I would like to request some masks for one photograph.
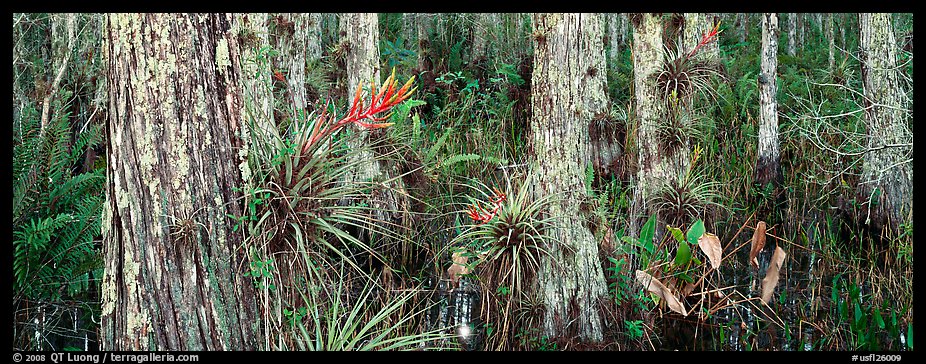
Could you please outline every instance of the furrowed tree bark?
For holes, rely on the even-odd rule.
[[[912,220],[913,209],[912,132],[908,124],[906,108],[910,101],[900,86],[895,35],[890,14],[878,13],[859,13],[861,69],[865,99],[869,152],[864,155],[861,178],[859,184],[858,200],[864,203],[863,221],[879,231],[883,227],[897,229],[901,223]]]
[[[550,205],[549,215],[559,217],[559,224],[547,232],[552,241],[549,247],[550,256],[545,256],[538,279],[545,300],[544,332],[551,337],[575,336],[588,341],[597,342],[603,340],[602,325],[597,303],[606,293],[603,273],[598,258],[598,246],[593,234],[584,223],[585,218],[580,206],[589,199],[583,181],[584,172],[589,160],[589,143],[588,126],[596,114],[607,113],[606,74],[601,24],[596,14],[533,14],[534,46],[534,67],[531,92],[533,115],[531,123],[532,152],[528,154],[538,178],[535,188],[539,196],[556,194],[559,198]]]
[[[761,59],[759,80],[760,112],[760,121],[758,138],[758,152],[755,170],[755,182],[763,186],[771,183],[778,187],[781,182],[781,174],[778,132],[777,103],[777,60],[778,38],[778,17],[776,13],[764,13],[762,17],[762,32]]]
[[[239,51],[230,15],[144,14],[108,14],[106,21],[105,53],[108,65],[109,101],[106,204],[103,228],[103,254],[106,263],[102,287],[101,349],[105,350],[247,350],[257,348],[260,322],[256,320],[255,290],[242,271],[247,268],[242,229],[233,232],[231,215],[242,216],[243,210],[233,189],[243,185],[237,150],[247,142],[242,136]]]

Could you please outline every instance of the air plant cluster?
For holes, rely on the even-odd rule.
[[[696,172],[696,165],[701,153],[701,148],[697,145],[694,150],[686,173],[675,178],[668,178],[660,185],[657,193],[653,195],[652,202],[666,222],[676,225],[683,223],[688,218],[694,216],[702,216],[709,212],[712,207],[723,207],[719,204],[720,198],[718,191],[719,183],[706,181],[702,173]]]
[[[685,54],[684,47],[680,46],[673,50],[666,48],[662,70],[656,75],[656,83],[662,98],[668,105],[676,104],[679,100],[690,101],[690,96],[694,95],[701,91],[710,91],[709,82],[710,76],[720,74],[710,60],[703,57],[696,57],[701,49],[706,45],[717,40],[719,32],[719,22],[712,30],[704,34],[698,44]]]
[[[382,85],[371,83],[369,96],[364,94],[363,85],[358,86],[347,113],[341,117],[330,111],[328,103],[315,115],[294,122],[289,133],[279,133],[274,130],[264,134],[254,133],[253,149],[270,152],[251,154],[252,164],[258,171],[251,182],[255,186],[246,197],[250,208],[247,216],[234,218],[247,222],[252,259],[275,263],[273,272],[276,289],[261,293],[266,295],[264,313],[268,322],[274,321],[273,315],[279,315],[279,307],[273,308],[267,302],[281,302],[295,306],[333,309],[345,303],[341,301],[307,301],[313,294],[308,288],[343,282],[343,276],[330,269],[336,264],[344,264],[363,276],[367,274],[356,260],[359,252],[367,253],[372,260],[385,261],[381,254],[349,231],[353,228],[376,230],[376,234],[389,235],[388,230],[370,222],[370,214],[365,212],[372,207],[341,203],[362,194],[365,187],[362,182],[345,183],[349,174],[357,168],[356,149],[349,147],[348,139],[357,135],[337,136],[342,129],[352,124],[361,129],[388,128],[392,123],[386,122],[392,109],[408,99],[415,92],[413,76],[400,88],[393,72]],[[286,339],[283,347],[293,348],[299,336],[278,326],[276,334]],[[375,339],[388,339],[396,327],[389,327]],[[410,303],[407,296],[389,304]],[[338,347],[336,343],[324,343],[321,347]],[[302,339],[300,345],[312,346],[311,342]],[[306,337],[318,340],[310,331]],[[352,344],[346,347],[359,348]]]
[[[484,195],[488,201],[476,201],[470,204],[465,211],[473,223],[450,244],[466,246],[478,259],[473,265],[483,287],[482,292],[491,292],[483,296],[482,319],[495,328],[496,335],[490,335],[487,339],[488,346],[500,349],[512,349],[517,343],[506,341],[517,336],[521,328],[527,327],[527,321],[515,321],[516,313],[532,312],[537,313],[536,306],[527,303],[536,301],[534,284],[536,275],[540,268],[541,257],[546,254],[545,229],[552,225],[552,218],[544,216],[543,212],[551,201],[550,197],[534,198],[529,191],[531,184],[529,177],[515,192],[510,187],[504,193],[496,188],[491,189],[493,194],[486,193],[490,188],[474,188]],[[493,206],[489,209],[482,206]]]

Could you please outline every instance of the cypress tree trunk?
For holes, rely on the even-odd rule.
[[[686,50],[692,50],[701,40],[703,35],[711,31],[716,23],[719,22],[719,17],[713,13],[684,13],[685,25],[683,33],[683,44]],[[719,61],[720,56],[719,45],[719,41],[714,41],[707,44],[701,48],[695,56],[699,58]]]
[[[656,194],[661,184],[684,175],[690,163],[687,141],[676,148],[669,148],[664,140],[658,136],[658,129],[661,120],[670,116],[667,111],[665,101],[656,83],[656,76],[661,71],[665,56],[662,48],[663,24],[661,15],[648,14],[636,14],[631,18],[634,28],[633,50],[634,54],[634,108],[639,125],[637,129],[638,161],[637,184],[631,209],[631,231],[637,232],[641,226],[640,222],[647,216],[658,212],[650,203],[650,199]],[[657,226],[657,236],[661,236],[664,224],[660,222]]]
[[[295,118],[300,112],[309,113],[313,110],[306,110],[309,104],[307,97],[305,84],[306,80],[306,67],[309,56],[309,43],[315,43],[313,52],[320,51],[317,40],[310,40],[310,14],[294,13],[273,14],[271,19],[274,24],[274,46],[279,52],[279,56],[274,59],[274,68],[280,72],[283,79],[274,81],[282,85],[284,97],[282,102],[288,112],[287,118]]]
[[[612,13],[607,17],[610,52],[608,54],[608,64],[616,64],[620,54],[620,48],[622,41],[619,29],[621,26],[621,13]]]
[[[237,152],[243,145],[238,41],[229,15],[145,14],[109,14],[107,18],[105,50],[108,64],[109,102],[106,204],[103,227],[103,254],[106,262],[102,288],[102,350],[255,350],[258,340],[254,286],[241,270],[247,266],[241,230],[233,231],[229,215],[240,216],[244,213],[233,189],[243,185]]]
[[[262,135],[264,140],[270,141],[274,140],[271,136],[276,134],[275,118],[273,112],[274,106],[273,101],[271,65],[266,61],[258,61],[259,50],[269,48],[268,30],[267,23],[268,17],[266,13],[239,13],[232,16],[232,32],[239,36],[238,48],[241,55],[240,69],[240,82],[243,99],[240,104],[243,121],[241,125],[242,130],[248,135],[253,127],[256,135]],[[250,171],[245,168],[245,181],[250,177]],[[272,151],[253,151],[257,152],[272,153]]]
[[[779,159],[779,148],[777,110],[777,83],[776,79],[777,69],[778,27],[778,17],[776,13],[764,13],[762,17],[762,31],[761,62],[759,80],[760,106],[760,119],[757,161],[755,171],[755,182],[761,185],[772,183],[778,186],[781,182],[781,171]]]
[[[745,43],[748,36],[749,30],[748,20],[749,18],[747,13],[739,13],[737,16],[737,21],[739,25],[740,29],[740,43]]]
[[[529,156],[538,178],[536,186],[538,195],[557,195],[563,197],[550,205],[549,215],[558,217],[560,223],[547,232],[553,241],[549,247],[550,256],[544,257],[539,278],[546,308],[544,319],[544,332],[551,337],[576,336],[589,341],[601,341],[603,337],[597,302],[607,292],[598,255],[598,246],[593,234],[583,222],[585,212],[580,211],[580,205],[588,199],[583,180],[584,171],[589,161],[589,143],[588,126],[597,113],[605,113],[608,105],[601,23],[595,14],[534,14],[533,18],[534,42],[534,67],[531,92],[533,115],[531,123],[532,151]]]
[[[357,166],[354,175],[349,178],[349,181],[374,182],[373,196],[371,195],[374,218],[378,221],[395,223],[399,226],[407,226],[406,215],[408,208],[408,202],[402,180],[394,177],[399,175],[397,171],[378,160],[372,148],[372,138],[383,138],[382,129],[375,133],[352,124],[351,128],[361,135],[360,144],[351,146],[360,150],[356,157]],[[347,40],[349,50],[347,56],[348,93],[352,98],[357,86],[363,84],[364,90],[370,91],[370,81],[380,84],[380,54],[378,44],[378,17],[376,13],[342,13],[341,28]]]
[[[832,71],[835,67],[835,49],[834,26],[834,21],[832,13],[827,13],[825,23],[825,32],[828,45],[828,69]]]
[[[788,39],[787,54],[790,56],[796,56],[797,28],[797,13],[788,13]]]
[[[879,231],[883,226],[896,230],[899,224],[912,220],[913,201],[912,168],[912,132],[909,128],[905,109],[909,101],[900,86],[897,63],[897,47],[890,14],[878,13],[859,13],[861,67],[866,105],[866,115],[868,131],[868,152],[864,156],[862,177],[859,184],[859,201],[864,201],[863,221]]]

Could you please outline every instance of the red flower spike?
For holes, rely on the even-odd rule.
[[[688,55],[689,58],[695,54],[701,47],[715,40],[720,32],[719,27],[720,23],[716,23],[715,25],[708,33],[702,34],[702,39],[697,45]]]
[[[362,85],[358,86],[353,100],[346,116],[335,122],[333,118],[326,117],[327,103],[318,120],[309,140],[303,147],[303,152],[307,152],[310,146],[322,138],[334,133],[340,128],[350,123],[354,123],[363,128],[369,129],[384,128],[395,124],[382,122],[390,117],[392,113],[377,117],[376,115],[388,111],[393,107],[409,98],[417,88],[408,89],[414,81],[414,77],[410,78],[401,89],[396,92],[395,69],[379,89],[376,84],[371,81],[371,99],[369,104],[364,103]],[[367,119],[374,122],[362,122]]]

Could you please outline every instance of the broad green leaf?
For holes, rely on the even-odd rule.
[[[653,238],[655,233],[656,219],[656,215],[652,214],[642,228],[640,234],[639,241],[647,251],[651,254],[654,252],[655,248],[653,244]]]
[[[874,307],[873,310],[873,317],[874,321],[878,328],[883,330],[885,327],[885,323],[881,314],[880,310],[876,307]]]
[[[684,242],[685,241],[685,237],[681,230],[677,228],[667,225],[666,227],[671,233],[674,238],[680,243]]]
[[[698,245],[698,240],[705,232],[705,227],[703,221],[699,218],[689,229],[687,232],[687,239],[690,244],[694,245]]]
[[[691,252],[689,247],[687,243],[683,240],[679,242],[679,246],[676,253],[674,261],[675,266],[680,267],[688,264],[691,259]]]

